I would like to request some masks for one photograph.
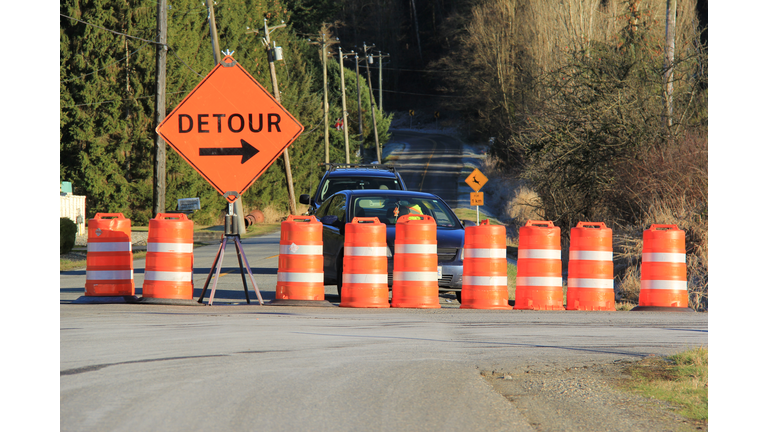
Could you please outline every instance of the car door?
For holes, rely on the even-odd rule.
[[[325,283],[330,284],[336,282],[337,271],[343,264],[339,258],[344,242],[344,229],[346,222],[346,195],[342,193],[333,196],[322,204],[318,210],[316,216],[323,225],[323,262]]]

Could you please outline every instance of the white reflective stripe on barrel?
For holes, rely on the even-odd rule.
[[[147,243],[147,252],[160,253],[193,253],[193,243]]]
[[[507,276],[471,276],[463,275],[463,286],[507,286],[508,281]]]
[[[323,247],[322,245],[300,245],[293,244],[289,245],[279,245],[279,253],[287,255],[289,254],[294,255],[322,255]]]
[[[285,282],[290,283],[294,282],[309,283],[317,283],[315,282],[324,283],[324,275],[322,272],[318,273],[299,273],[283,272],[279,272],[277,277],[278,282]]]
[[[393,281],[408,282],[417,282],[438,281],[437,272],[438,271],[430,272],[400,271],[393,272]]]
[[[612,251],[597,251],[575,250],[570,250],[569,255],[569,260],[579,260],[602,261],[613,261],[613,255]]]
[[[541,249],[518,249],[518,259],[561,259],[561,250]]]
[[[517,276],[517,286],[562,286],[562,277],[523,277]]]
[[[464,258],[506,258],[506,248],[465,248],[464,253]]]
[[[128,240],[123,242],[87,242],[87,252],[124,252],[131,251],[131,244]]]
[[[362,256],[387,257],[387,249],[386,245],[381,247],[344,247],[344,256]]]
[[[86,270],[86,279],[90,281],[95,280],[120,280],[133,279],[133,270],[102,270],[98,271],[92,270]]]
[[[395,244],[395,254],[405,253],[418,254],[437,254],[437,244]]]
[[[656,262],[679,263],[686,263],[686,253],[642,253],[642,262]]]
[[[343,284],[348,284],[350,283],[354,284],[358,283],[363,284],[388,284],[388,274],[351,274],[343,273],[342,280]]]
[[[145,271],[145,281],[157,281],[180,282],[190,282],[192,279],[192,275],[191,271],[183,272],[161,271]]]
[[[568,286],[570,288],[583,288],[606,289],[613,289],[613,279],[582,278],[570,278],[570,276],[567,280]]]
[[[663,280],[641,280],[641,289],[657,289],[672,290],[687,291],[687,281]]]

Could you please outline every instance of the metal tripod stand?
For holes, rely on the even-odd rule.
[[[264,304],[261,294],[252,273],[240,241],[240,235],[238,231],[238,225],[234,218],[233,203],[228,203],[228,213],[225,217],[225,232],[222,236],[220,247],[211,268],[199,299],[197,303],[202,303],[215,269],[215,276],[208,304],[210,307],[212,305],[223,260],[224,253],[228,242],[233,242],[236,248],[240,270],[245,296],[248,304],[250,304],[250,299],[249,295],[243,267],[243,261],[245,261],[245,267],[248,273],[259,301],[260,305]],[[225,197],[233,194],[239,198],[238,192],[226,192]]]

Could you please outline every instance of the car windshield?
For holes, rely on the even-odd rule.
[[[332,195],[340,191],[347,190],[371,189],[390,190],[401,190],[403,189],[397,179],[393,178],[378,178],[346,177],[331,177],[324,183],[320,192],[319,201],[324,201]]]
[[[452,211],[440,200],[428,197],[402,196],[361,196],[353,198],[353,217],[377,217],[379,221],[388,225],[395,225],[398,218],[404,215],[413,214],[424,214],[434,218],[438,227],[457,228],[461,226]]]

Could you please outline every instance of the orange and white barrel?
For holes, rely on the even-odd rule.
[[[323,261],[322,223],[313,216],[297,216],[291,215],[281,225],[281,238],[279,248],[279,257],[278,274],[275,300],[317,300],[321,301],[325,300]]]
[[[386,225],[382,223],[375,217],[355,217],[351,222],[346,224],[345,233],[342,280],[341,307],[378,308],[389,308],[389,296],[387,264]]]
[[[506,228],[501,225],[490,225],[488,220],[483,220],[479,225],[465,228],[463,271],[461,298],[461,308],[474,309],[512,309],[508,302],[506,244]]]
[[[436,222],[430,215],[409,215],[402,216],[397,220],[393,269],[393,281],[391,306],[402,308],[440,308],[438,295]]]
[[[602,222],[579,222],[576,227],[571,229],[567,284],[567,303],[566,310],[599,311],[615,311],[615,303],[613,279],[613,263],[612,230]]]
[[[555,226],[552,221],[529,221],[519,230],[518,263],[514,310],[564,310],[563,302],[562,269],[560,238],[560,228]]]
[[[685,243],[685,233],[675,225],[652,224],[650,228],[643,233],[643,247],[641,267],[641,285],[638,307],[688,308],[687,277]]]
[[[133,276],[133,258],[131,242],[131,220],[124,217],[123,213],[98,213],[88,223],[88,233],[85,292],[85,296],[134,296],[135,288]]]
[[[142,298],[171,299],[186,299],[191,300],[193,296],[193,244],[194,222],[188,219],[185,214],[171,214],[159,213],[155,218],[149,221],[149,227],[144,282],[142,289]]]

